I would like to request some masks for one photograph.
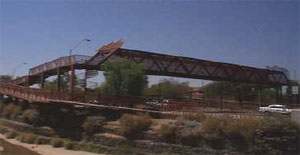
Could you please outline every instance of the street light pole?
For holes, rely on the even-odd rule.
[[[69,93],[70,91],[71,97],[71,99],[73,95],[74,83],[74,78],[75,74],[74,67],[74,62],[72,60],[72,51],[78,47],[82,42],[87,41],[85,42],[89,42],[92,40],[88,39],[84,39],[80,41],[76,44],[76,45],[71,48],[69,52],[69,61],[71,73],[69,79],[70,77]]]

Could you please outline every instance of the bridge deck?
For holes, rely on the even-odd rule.
[[[70,71],[70,65],[73,64],[75,69],[101,70],[100,65],[107,61],[113,61],[119,58],[125,58],[143,66],[147,75],[157,75],[179,77],[198,79],[202,79],[220,81],[226,81],[250,83],[262,85],[274,86],[287,85],[289,81],[283,72],[246,66],[239,65],[220,62],[216,62],[180,56],[175,56],[157,53],[135,50],[125,49],[121,48],[124,42],[120,41],[113,42],[100,48],[94,56],[75,55],[63,57],[54,60],[40,65],[29,70],[29,75],[11,81],[11,84],[24,85],[31,85],[40,82],[41,75],[45,78],[52,76],[57,75],[57,68],[64,72]]]

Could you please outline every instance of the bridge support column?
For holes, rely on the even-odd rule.
[[[223,109],[223,94],[221,92],[220,97],[220,108]]]
[[[262,93],[261,95],[262,88],[260,85],[258,88],[258,103],[261,108],[262,105]]]
[[[275,90],[276,88],[276,103],[279,103],[280,101],[280,87],[276,87]]]
[[[41,88],[44,88],[45,79],[44,72],[42,72],[41,75],[40,79],[41,77]]]
[[[75,70],[73,64],[71,64],[71,69],[70,78],[69,91],[71,95],[71,99],[72,98],[74,86],[74,82]]]
[[[59,91],[61,90],[61,73],[60,68],[57,68],[57,77],[56,90]]]
[[[87,89],[87,70],[85,70],[84,81],[84,91],[88,90]]]

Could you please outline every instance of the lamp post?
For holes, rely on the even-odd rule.
[[[13,68],[12,79],[14,79],[15,75],[16,69],[20,68],[22,65],[27,65],[27,63],[25,62],[23,62],[17,65],[17,66]]]
[[[70,84],[69,91],[71,95],[71,99],[72,97],[74,85],[74,73],[75,75],[74,70],[74,63],[72,61],[72,51],[77,48],[80,44],[84,42],[84,41],[88,42],[92,41],[89,39],[83,39],[80,41],[71,48],[69,52],[69,60],[71,73],[69,79],[70,77]]]

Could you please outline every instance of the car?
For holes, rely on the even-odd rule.
[[[259,107],[259,112],[266,113],[277,113],[286,114],[290,114],[292,110],[287,108],[285,105],[280,105],[276,104],[278,105],[272,104],[274,105],[270,105],[266,107]]]

